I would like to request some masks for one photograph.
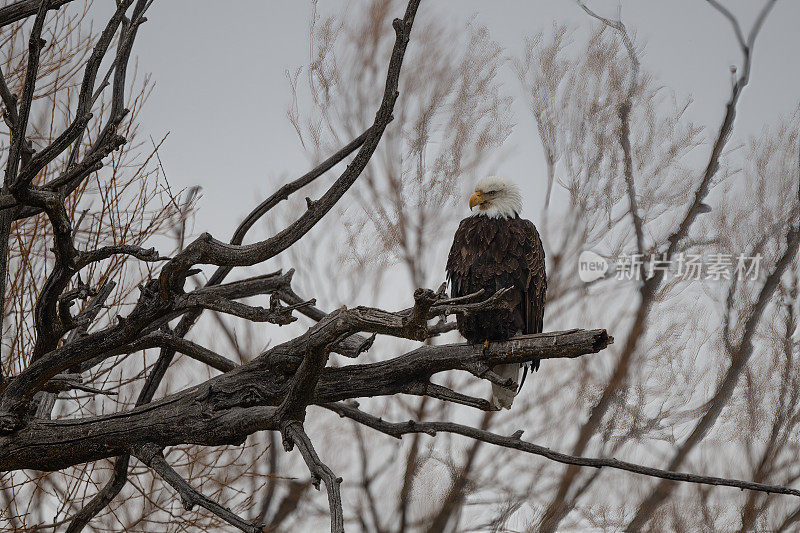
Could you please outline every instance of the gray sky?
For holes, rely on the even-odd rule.
[[[194,232],[210,231],[217,237],[226,240],[243,216],[267,194],[274,179],[298,176],[309,168],[285,113],[290,97],[286,72],[306,64],[309,57],[308,26],[312,3],[298,0],[241,0],[225,3],[226,9],[211,1],[170,0],[154,2],[135,45],[140,72],[151,72],[157,85],[142,115],[142,133],[158,139],[171,132],[160,154],[173,189],[201,185],[204,196],[195,223]],[[639,0],[623,2],[622,17],[640,47],[644,45],[643,67],[658,74],[659,82],[683,97],[691,95],[695,102],[690,118],[716,132],[730,91],[730,65],[742,63],[730,24],[702,0]],[[737,121],[737,134],[739,141],[794,110],[800,100],[800,74],[788,54],[800,48],[800,32],[795,31],[800,15],[800,3],[794,0],[780,0],[769,17],[756,44],[751,83],[743,96]],[[476,23],[485,25],[511,55],[520,52],[525,36],[550,28],[557,21],[588,29],[592,21],[570,0],[424,0],[418,17],[446,16],[459,26],[474,16]],[[510,93],[519,100],[515,105],[517,127],[505,146],[509,154],[498,171],[522,182],[530,198],[542,193],[544,168],[535,127],[522,98],[515,76],[509,67],[503,76]],[[763,2],[759,0],[739,0],[724,2],[739,17],[746,32]],[[323,0],[320,7],[325,14],[359,7],[359,1]],[[588,5],[605,16],[616,17],[618,0],[596,0]],[[525,213],[535,221],[540,202],[530,202]],[[387,27],[386,39],[393,40],[393,32]]]

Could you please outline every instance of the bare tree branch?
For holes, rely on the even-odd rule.
[[[636,90],[640,67],[640,63],[633,43],[621,19],[614,21],[601,17],[587,7],[583,2],[579,0],[580,7],[589,15],[615,30],[621,37],[626,49],[632,66],[625,99],[618,107],[618,113],[620,120],[619,142],[623,150],[624,158],[624,173],[628,196],[631,215],[636,236],[637,252],[644,255],[646,251],[644,241],[644,224],[638,208],[633,171],[633,162],[630,139],[630,113],[633,106],[633,100]],[[640,271],[644,274],[644,264]]]
[[[396,34],[396,43],[391,56],[383,98],[370,132],[352,162],[344,172],[320,199],[309,203],[307,211],[295,222],[274,236],[264,241],[247,246],[227,245],[214,239],[208,234],[202,235],[168,263],[162,270],[161,277],[162,285],[181,287],[185,278],[184,273],[194,265],[202,263],[220,266],[246,266],[265,261],[283,251],[307,233],[334,206],[360,175],[374,152],[385,129],[392,119],[392,110],[399,95],[398,88],[400,70],[409,40],[411,28],[419,5],[419,0],[410,0],[403,19],[395,19],[393,24]]]
[[[740,41],[743,63],[740,74],[732,88],[732,92],[726,107],[726,113],[713,146],[710,158],[696,191],[694,199],[677,229],[669,238],[669,246],[666,253],[670,258],[677,249],[679,242],[687,236],[690,228],[697,216],[707,210],[703,201],[709,192],[712,179],[719,168],[719,160],[733,130],[733,124],[736,114],[736,107],[742,92],[748,83],[752,59],[752,53],[755,40],[766,17],[774,5],[776,0],[767,0],[751,30],[746,45],[742,43],[741,32],[736,23],[737,37]],[[653,279],[658,279],[659,284],[662,276],[656,275]],[[711,0],[707,0],[713,6],[718,3]]]
[[[498,446],[510,448],[540,456],[556,462],[583,467],[602,468],[606,467],[671,481],[675,481],[732,487],[742,489],[800,497],[800,490],[786,487],[757,483],[746,481],[663,470],[627,462],[612,458],[590,458],[571,455],[554,451],[548,448],[521,440],[522,430],[510,436],[503,436],[452,422],[418,422],[411,420],[400,423],[388,422],[364,412],[355,407],[340,403],[322,405],[343,417],[349,418],[363,425],[399,439],[405,434],[422,433],[433,436],[440,432],[453,433]]]
[[[66,530],[66,533],[78,533],[103,509],[119,494],[126,482],[130,455],[124,455],[116,458],[112,477],[92,499],[89,503],[80,510],[71,520]]]
[[[249,533],[258,533],[262,532],[262,526],[247,522],[226,508],[211,500],[189,485],[166,461],[160,448],[150,443],[137,448],[134,453],[137,458],[157,472],[159,476],[172,486],[180,495],[184,509],[189,510],[198,505],[208,510],[242,531]]]
[[[40,10],[41,4],[41,0],[21,0],[0,8],[0,27],[25,19],[35,14]],[[73,0],[54,0],[49,4],[49,9],[57,9]]]
[[[302,361],[297,354],[330,344],[353,330],[381,330],[402,332],[402,323],[389,327],[397,315],[366,308],[336,311],[330,319],[313,327],[303,335],[279,345],[248,362],[208,381],[152,403],[146,395],[135,409],[102,416],[59,420],[30,420],[25,427],[8,436],[0,437],[0,471],[30,468],[41,470],[54,470],[75,464],[126,454],[132,442],[148,442],[163,447],[186,443],[212,445],[241,443],[247,435],[260,430],[278,430],[285,420],[276,408],[284,401],[287,387]],[[361,397],[401,394],[406,385],[448,370],[466,370],[477,362],[493,365],[514,362],[520,363],[536,359],[573,358],[603,350],[612,340],[604,330],[577,330],[519,337],[506,342],[492,343],[487,350],[466,344],[426,345],[387,361],[324,369],[319,377],[311,402],[316,405]]]
[[[321,461],[300,422],[296,421],[290,421],[283,426],[282,430],[285,451],[291,451],[292,447],[296,445],[311,473],[312,484],[319,490],[320,481],[324,482],[327,490],[331,519],[331,533],[344,533],[344,523],[340,485],[343,479],[338,477]]]

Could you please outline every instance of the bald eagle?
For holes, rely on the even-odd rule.
[[[545,255],[539,235],[533,223],[518,216],[522,206],[522,197],[518,187],[511,182],[496,175],[479,180],[469,201],[470,209],[478,208],[474,214],[462,220],[455,234],[446,267],[452,297],[464,296],[484,289],[484,296],[488,296],[503,288],[512,288],[508,295],[513,305],[509,308],[481,311],[457,317],[458,331],[472,344],[507,340],[517,334],[542,333],[546,286]],[[510,408],[516,392],[493,383],[491,403],[496,407]],[[493,370],[504,378],[512,378],[515,383],[520,383],[520,364],[504,364],[495,366]],[[538,370],[539,360],[532,361],[533,370]]]

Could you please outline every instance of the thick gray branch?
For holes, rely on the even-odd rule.
[[[21,469],[54,470],[89,461],[126,454],[134,444],[153,443],[160,447],[191,443],[203,445],[239,444],[254,431],[282,429],[276,408],[284,400],[288,387],[301,360],[300,355],[311,340],[327,340],[326,333],[312,329],[311,333],[277,346],[246,364],[201,384],[154,402],[121,413],[69,420],[33,420],[10,436],[0,437],[0,471]],[[361,397],[400,394],[408,384],[428,379],[433,374],[450,370],[465,370],[467,366],[479,362],[494,364],[553,358],[571,358],[603,350],[611,340],[604,330],[577,330],[568,332],[542,334],[517,338],[501,343],[493,343],[485,353],[481,346],[462,344],[423,347],[384,362],[323,369],[311,400],[316,405]]]

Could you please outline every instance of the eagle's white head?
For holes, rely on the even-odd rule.
[[[509,180],[499,176],[489,176],[479,180],[476,184],[474,193],[469,200],[470,210],[477,206],[478,208],[474,215],[483,215],[493,218],[508,218],[517,216],[521,212],[522,204],[522,196],[518,186]]]

